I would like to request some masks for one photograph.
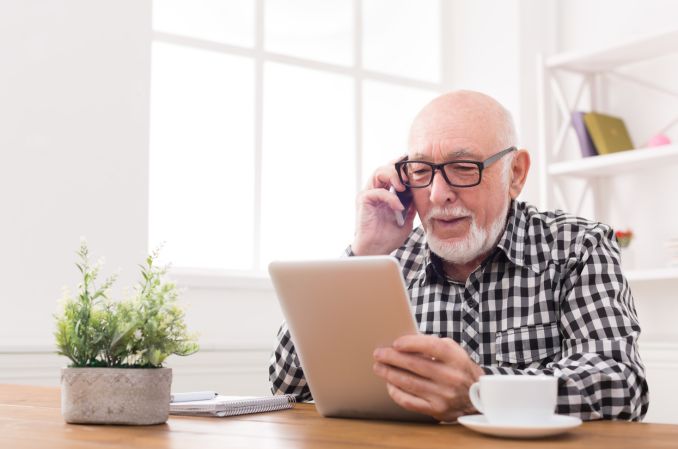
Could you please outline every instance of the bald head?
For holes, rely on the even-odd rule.
[[[430,102],[419,113],[411,126],[408,145],[411,153],[424,153],[422,146],[431,145],[431,142],[444,142],[459,136],[469,136],[473,134],[475,139],[480,140],[489,152],[497,151],[517,144],[517,138],[514,124],[510,112],[494,99],[479,92],[460,90],[441,95]]]

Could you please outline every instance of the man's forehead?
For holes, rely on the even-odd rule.
[[[482,157],[481,153],[477,150],[469,148],[461,148],[449,149],[428,147],[424,149],[419,149],[410,154],[410,159],[417,160],[430,160],[438,158],[445,160],[450,160],[466,158],[469,159],[481,159]]]

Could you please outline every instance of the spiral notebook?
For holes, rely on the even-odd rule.
[[[212,399],[196,401],[180,402],[170,402],[170,413],[177,415],[206,416],[211,416],[222,417],[265,412],[292,408],[296,402],[296,398],[292,395],[279,395],[267,397],[251,397],[219,395]]]

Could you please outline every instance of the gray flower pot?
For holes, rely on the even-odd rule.
[[[172,373],[171,368],[63,368],[61,378],[61,403],[62,415],[67,423],[148,425],[164,423],[168,420]]]

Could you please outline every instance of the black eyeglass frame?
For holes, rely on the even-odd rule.
[[[400,180],[404,185],[410,188],[424,188],[431,185],[435,176],[436,171],[440,171],[447,184],[453,187],[464,188],[477,186],[481,183],[483,170],[487,168],[507,154],[513,151],[517,151],[516,146],[512,146],[495,154],[483,161],[463,160],[456,160],[437,164],[426,161],[416,160],[411,161],[405,158],[395,163],[395,167]],[[448,165],[461,163],[466,164],[472,164],[477,166],[479,172],[478,181],[473,184],[462,185],[454,184],[449,180],[445,171],[444,167]],[[408,181],[404,178],[403,171],[405,164],[413,162],[420,163],[430,166],[432,171],[431,177],[429,181],[426,185],[411,186]]]

